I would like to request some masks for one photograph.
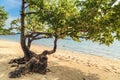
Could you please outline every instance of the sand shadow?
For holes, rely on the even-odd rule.
[[[86,74],[82,72],[79,70],[68,67],[62,66],[52,66],[48,68],[51,70],[50,75],[51,75],[57,79],[54,80],[99,80],[98,75],[96,74]],[[48,73],[48,75],[49,75],[49,74]]]
[[[59,65],[55,66],[51,66],[48,68],[52,71],[48,72],[47,73],[46,75],[36,74],[38,73],[23,75],[22,77],[14,79],[15,80],[99,80],[98,75],[94,74],[87,74],[87,75],[79,70],[72,68],[64,66],[60,66]],[[8,64],[5,68],[4,66],[2,67],[1,68],[0,80],[14,80],[7,77],[9,76],[7,75],[10,70],[9,68],[7,71]]]

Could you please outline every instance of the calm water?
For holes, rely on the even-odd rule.
[[[61,38],[58,42],[58,48],[61,49],[69,50],[73,51],[80,52],[87,54],[94,54],[92,55],[102,56],[110,58],[120,59],[120,42],[116,40],[115,42],[108,47],[104,45],[99,45],[98,43],[94,43],[90,41],[84,41],[84,40],[81,42],[74,42],[73,40],[67,39],[63,40]],[[38,45],[49,46],[53,46],[53,39],[42,39],[40,40],[34,41],[33,43]],[[10,40],[19,42],[20,38],[20,35],[5,35],[7,36],[0,35],[0,40]]]

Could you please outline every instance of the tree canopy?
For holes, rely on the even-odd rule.
[[[80,19],[80,24],[79,28],[81,29],[81,28],[83,29],[84,27],[84,30],[88,29],[85,34],[90,38],[87,38],[93,41],[100,42],[102,44],[110,45],[114,40],[114,38],[115,38],[119,39],[120,35],[119,31],[118,31],[120,27],[120,8],[119,10],[120,3],[116,5],[114,5],[114,4],[116,0],[104,0],[98,1],[92,0],[89,0],[85,1],[78,1],[77,5],[80,9],[80,14],[79,21]],[[83,27],[80,27],[81,26]]]
[[[36,0],[26,0],[28,3],[28,7],[26,10],[26,14],[28,14],[26,20],[28,25],[27,30],[31,32],[37,32],[42,31],[52,33],[56,33],[59,37],[60,38],[65,38],[66,36],[70,36],[73,40],[78,41],[80,41],[80,38],[84,38],[87,40],[91,40],[95,42],[100,42],[98,43],[103,44],[110,45],[114,40],[114,38],[120,40],[120,11],[119,6],[120,8],[120,3],[119,3],[116,5],[114,5],[114,4],[116,0],[99,0],[101,1],[95,0]]]
[[[26,19],[25,17],[26,22],[25,33],[28,34],[26,33],[44,32],[48,32],[52,34],[56,33],[59,37],[60,38],[65,38],[66,36],[70,36],[73,40],[78,41],[80,41],[80,38],[83,38],[87,40],[91,40],[95,42],[100,42],[98,43],[102,44],[111,45],[109,44],[113,43],[114,39],[116,39],[120,40],[120,11],[119,6],[120,8],[120,1],[116,6],[115,4],[116,0],[102,0],[98,1],[92,0],[26,0],[27,4],[25,11],[26,11]],[[20,29],[19,27],[18,29]]]
[[[5,26],[5,22],[7,19],[7,12],[3,9],[5,8],[0,6],[0,34],[3,34],[4,32],[4,28],[3,27]]]

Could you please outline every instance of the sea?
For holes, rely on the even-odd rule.
[[[87,40],[87,41],[83,39],[82,40],[81,42],[76,42],[71,39],[71,38],[68,37],[64,39],[59,39],[58,42],[58,46],[57,48],[59,49],[68,50],[76,52],[79,52],[85,54],[89,54],[93,55],[100,56],[108,58],[116,59],[120,60],[120,41],[115,40],[114,43],[109,46],[109,47],[103,44],[101,45],[98,43]],[[50,47],[54,46],[53,45],[53,43],[54,39],[52,38],[48,39],[42,39],[33,41],[33,44],[45,46]],[[15,34],[17,35],[0,35],[0,40],[7,40],[11,41],[20,42],[20,34]]]

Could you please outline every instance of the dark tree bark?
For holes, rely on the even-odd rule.
[[[36,57],[32,57],[24,66],[18,66],[15,70],[10,72],[9,74],[9,78],[14,78],[21,77],[21,75],[23,75],[27,73],[32,72],[33,73],[34,72],[35,73],[46,74],[47,70],[47,59],[48,59],[46,55],[46,54],[45,50],[44,52]]]
[[[24,13],[25,9],[24,6],[25,8],[24,4],[25,6],[25,2],[26,1],[22,0],[21,13],[21,35],[20,40],[21,38],[20,42],[21,40],[20,44],[21,42],[21,47],[24,53],[24,57],[29,58],[30,58],[29,50],[26,45],[26,44],[25,40],[26,42],[25,36],[25,20],[24,22],[25,17]]]
[[[28,38],[27,45],[29,49],[30,49],[32,41],[30,38]]]

